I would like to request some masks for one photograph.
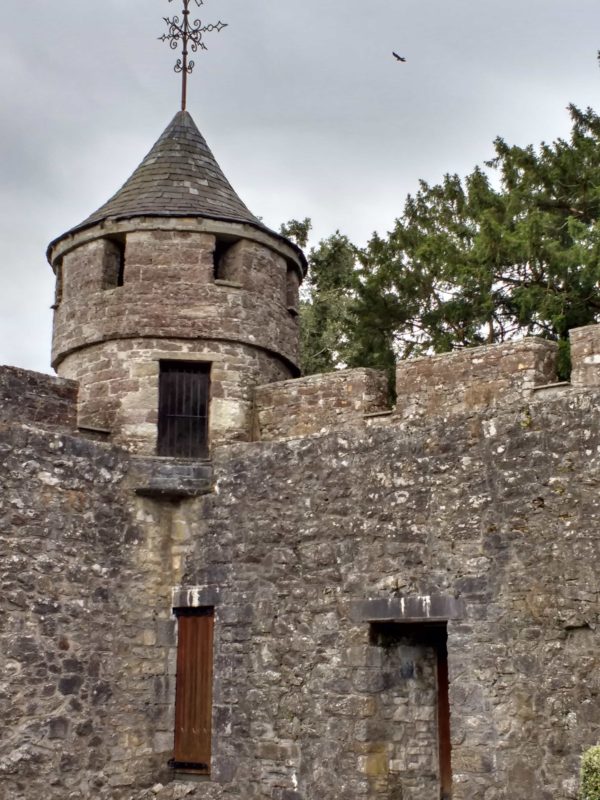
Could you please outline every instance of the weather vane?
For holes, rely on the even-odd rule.
[[[195,65],[193,60],[188,60],[189,51],[188,44],[194,54],[200,49],[207,50],[202,38],[204,33],[215,31],[219,32],[228,25],[220,21],[215,24],[203,25],[201,21],[197,19],[190,23],[190,12],[189,8],[191,0],[183,0],[184,7],[182,20],[177,16],[163,18],[169,28],[168,33],[162,35],[159,40],[169,42],[170,47],[174,50],[178,48],[180,41],[182,45],[182,57],[178,59],[174,68],[175,72],[182,74],[182,111],[186,111],[187,89],[187,76],[192,73]],[[203,6],[204,0],[193,0],[198,7]]]

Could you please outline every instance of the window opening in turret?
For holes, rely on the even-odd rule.
[[[174,752],[171,765],[177,772],[210,775],[211,744],[213,655],[214,607],[174,608],[178,624],[177,665],[176,684]]]
[[[125,269],[125,237],[112,237],[104,240],[105,246],[103,257],[102,283],[103,289],[113,289],[124,285]]]
[[[63,290],[63,268],[62,259],[56,263],[55,270],[56,279],[55,288],[55,292],[54,303],[51,308],[55,310],[59,307],[62,300]]]
[[[223,257],[228,249],[232,246],[230,243],[217,239],[213,253],[213,270],[215,279],[221,279],[223,270]]]
[[[216,237],[215,246],[213,253],[213,276],[216,281],[224,281],[237,282],[239,279],[239,266],[236,259],[231,257],[233,256],[232,249],[240,241],[236,239]]]
[[[182,458],[208,458],[208,420],[210,381],[210,364],[204,362],[160,361],[157,455]]]
[[[295,267],[288,266],[286,276],[286,306],[289,313],[294,316],[297,316],[299,312],[299,296],[300,278]]]

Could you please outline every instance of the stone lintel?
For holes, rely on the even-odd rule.
[[[431,595],[418,595],[396,598],[377,598],[353,602],[350,607],[350,618],[355,622],[424,622],[445,621],[453,619],[459,619],[465,616],[465,605],[463,600],[449,595],[435,594]]]
[[[220,587],[210,586],[177,586],[172,589],[172,606],[174,609],[179,608],[196,608],[219,605],[221,592]]]
[[[228,280],[222,279],[215,279],[213,283],[217,286],[223,286],[229,288],[238,289],[242,289],[244,288],[242,283],[235,281]]]

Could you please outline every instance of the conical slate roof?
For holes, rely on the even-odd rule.
[[[129,179],[111,199],[73,230],[79,229],[109,219],[119,219],[137,216],[196,216],[250,223],[264,227],[239,198],[221,170],[206,142],[188,112],[180,111],[175,116],[151,150]]]
[[[110,219],[117,220],[141,216],[168,217],[198,217],[249,224],[284,242],[296,252],[304,274],[307,268],[306,259],[300,248],[286,237],[270,229],[248,210],[226,178],[188,111],[180,111],[174,117],[151,150],[132,175],[113,197],[85,220],[50,243],[47,254],[50,261],[53,247],[66,236]]]

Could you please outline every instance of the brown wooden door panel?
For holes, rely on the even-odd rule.
[[[445,638],[437,644],[437,671],[438,693],[438,721],[439,753],[441,800],[450,800],[452,791],[451,741],[450,720],[449,689],[448,658]]]
[[[174,757],[175,767],[187,768],[206,773],[210,772],[212,705],[212,678],[214,614],[212,609],[194,609],[194,613],[178,613],[178,637]]]

